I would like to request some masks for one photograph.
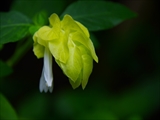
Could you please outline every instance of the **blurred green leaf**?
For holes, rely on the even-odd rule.
[[[11,105],[5,97],[0,93],[0,119],[3,120],[18,120],[18,118],[15,111]]]
[[[12,11],[5,13],[1,12],[0,14],[1,18],[0,25],[0,44],[4,44],[10,42],[15,42],[21,39],[27,35],[29,27],[31,22],[29,18],[28,18],[24,15],[18,12],[14,11]]]
[[[4,49],[3,48],[3,44],[0,44],[0,50]]]
[[[110,40],[106,48],[105,54],[106,52],[107,54],[108,59],[107,60],[109,64],[109,66],[115,70],[124,67],[122,68],[127,67],[129,71],[130,71],[135,74],[144,72],[146,69],[141,63],[139,59],[140,59],[143,61],[148,61],[146,60],[152,61],[152,59],[154,63],[152,66],[155,64],[158,70],[160,67],[160,59],[159,50],[160,46],[159,42],[160,38],[159,34],[157,34],[156,30],[155,32],[153,26],[148,25],[148,23],[146,24],[143,23],[144,25],[139,24],[133,27],[133,29],[131,29],[122,34],[123,33],[117,34],[114,32],[110,34],[108,40]],[[141,54],[143,57],[144,52],[142,55],[141,53],[144,49],[147,53],[146,58],[141,57],[137,54]],[[153,63],[144,62],[144,63],[146,66]],[[151,58],[149,57],[152,56]],[[151,41],[152,39],[152,43]]]
[[[115,120],[119,119],[128,120],[141,120],[145,117],[143,116],[151,115],[151,112],[156,110],[160,105],[159,100],[160,102],[159,89],[160,83],[158,74],[156,74],[151,77],[141,78],[139,78],[139,82],[141,79],[145,79],[145,82],[141,82],[136,86],[134,86],[127,90],[117,95],[112,94],[108,93],[101,88],[93,88],[89,90],[81,91],[76,90],[74,91],[70,90],[57,94],[60,96],[54,97],[55,101],[53,104],[53,110],[54,108],[58,119],[59,118],[62,119],[68,118],[79,119],[91,119],[93,118],[98,119]],[[60,115],[62,116],[57,116]]]
[[[3,77],[7,76],[13,72],[12,68],[7,65],[7,64],[0,60],[0,78]]]
[[[128,120],[143,120],[143,118],[141,116],[137,115],[133,115],[129,117]]]
[[[65,6],[68,1],[66,0],[14,0],[13,4],[11,8],[13,10],[15,10],[20,11],[26,15],[31,18],[33,18],[36,13],[39,13],[39,11],[45,10],[48,14],[49,15],[53,13],[57,13],[57,14],[61,13]]]
[[[38,31],[39,27],[40,29],[40,26],[32,25],[31,27],[30,25],[29,31],[31,35],[34,35],[35,32]]]
[[[68,14],[70,15],[76,20],[80,22],[84,25],[91,31],[95,31],[99,30],[108,29],[113,27],[119,24],[125,20],[135,17],[136,15],[135,13],[126,7],[120,4],[112,2],[100,1],[78,1],[76,2],[75,2],[68,7],[67,8],[63,13],[62,16],[66,15],[64,14]]]
[[[157,110],[155,109],[159,108],[160,104],[159,102],[160,100],[159,89],[160,91],[159,85],[160,87],[159,75],[157,74],[155,74],[151,77],[147,76],[143,78],[143,77],[138,79],[138,80],[143,82],[140,83],[129,91],[127,91],[123,94],[119,96],[113,97],[113,99],[111,99],[110,103],[112,106],[112,108],[117,115],[123,117],[127,115],[133,115],[145,116],[150,115],[152,111]],[[145,79],[144,82],[141,79]],[[132,117],[134,116],[130,116]],[[136,119],[136,116],[135,117]],[[138,116],[137,117],[138,119]]]
[[[47,119],[46,116],[46,115],[48,112],[49,111],[48,106],[47,94],[42,94],[38,92],[39,93],[34,93],[26,97],[23,102],[19,105],[18,111],[19,115],[21,118],[25,118],[30,120],[34,119],[32,120],[39,119]]]

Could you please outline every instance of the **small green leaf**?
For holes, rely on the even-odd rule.
[[[70,15],[76,20],[80,22],[84,25],[91,31],[95,31],[99,30],[108,29],[113,27],[119,24],[125,20],[132,18],[136,16],[136,14],[126,7],[120,4],[112,2],[100,1],[78,1],[76,2],[75,2],[68,7],[67,8],[63,13],[62,16],[66,15],[64,14],[68,14]]]
[[[1,18],[0,23],[0,44],[4,44],[10,42],[15,42],[21,39],[27,35],[29,27],[30,27],[30,23],[31,23],[30,19],[24,15],[18,12],[14,11],[9,11],[11,12],[5,12],[7,13],[1,12],[0,14]]]
[[[5,97],[0,93],[0,119],[3,120],[18,120],[18,118],[15,111],[11,105]]]
[[[44,25],[48,24],[48,15],[46,11],[40,11],[40,12],[36,14],[33,18],[34,25],[32,25],[29,27],[29,31],[31,35],[34,35],[35,32],[39,30],[38,29],[42,27]]]
[[[38,26],[42,26],[48,23],[48,16],[46,11],[41,11],[35,15],[33,19],[34,24]]]
[[[31,35],[34,35],[35,32],[39,30],[37,29],[40,29],[41,26],[32,25],[31,27],[30,25],[29,31]]]
[[[12,68],[10,68],[7,64],[0,60],[0,78],[3,77],[4,77],[12,73],[13,72]]]

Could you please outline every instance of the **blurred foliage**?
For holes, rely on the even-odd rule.
[[[0,46],[0,92],[3,94],[0,94],[0,115],[1,119],[6,118],[17,118],[26,120],[47,119],[69,119],[73,120],[84,119],[126,120],[142,120],[155,119],[159,115],[160,99],[160,49],[160,40],[158,28],[153,20],[157,20],[152,16],[145,17],[145,14],[138,12],[138,18],[124,22],[123,21],[136,16],[136,14],[123,5],[113,2],[81,0],[77,2],[73,0],[14,0],[10,8],[11,11],[7,13],[1,13]],[[54,12],[62,16],[65,13],[71,14],[73,17],[87,26],[92,30],[91,37],[95,47],[100,62],[98,64],[94,64],[94,68],[88,84],[85,90],[81,90],[80,88],[73,90],[69,84],[67,79],[63,74],[59,67],[54,63],[53,67],[54,81],[54,90],[52,94],[48,93],[41,93],[38,91],[38,87],[42,66],[42,61],[36,59],[31,49],[32,45],[31,35],[40,27],[49,23],[45,19]],[[151,1],[146,4],[139,4],[143,9],[144,5],[151,7],[157,4],[149,4]],[[101,15],[92,16],[93,10],[94,8],[96,13]],[[151,13],[155,13],[154,9],[149,9]],[[82,7],[83,1],[87,2]],[[78,19],[77,15],[82,15]],[[132,0],[127,2],[131,4]],[[7,29],[6,30],[6,26],[11,28]],[[137,1],[131,5],[135,5]],[[134,6],[135,10],[138,7]],[[120,22],[121,24],[117,26]]]
[[[7,65],[7,64],[0,60],[0,70],[1,68],[0,76],[1,80],[2,78],[3,77],[10,75],[13,71],[12,68]]]
[[[62,0],[32,0],[34,1],[26,0],[14,0],[13,5],[11,7],[12,10],[15,10],[20,11],[29,17],[33,18],[35,15],[35,13],[39,13],[38,12],[43,10],[47,11],[48,15],[52,14],[53,12],[53,11],[58,14],[60,14],[68,3],[70,1]]]
[[[136,16],[136,13],[135,13],[126,7],[120,4],[114,3],[115,2],[97,1],[79,1],[77,2],[76,2],[67,7],[67,9],[63,12],[61,16],[63,16],[66,14],[67,14],[71,15],[74,19],[78,21],[84,25],[90,30],[88,31],[95,31],[112,28],[113,27],[119,24],[125,20],[132,18]],[[83,6],[83,9],[80,8]]]
[[[28,32],[29,26],[31,22],[26,16],[18,12],[13,11],[6,13],[2,13],[1,11],[0,16],[4,16],[2,17],[1,18],[0,34],[1,32],[0,39],[0,44],[4,44],[10,42],[15,42],[19,40],[20,40],[26,36]]]
[[[18,120],[18,118],[15,111],[14,110],[10,104],[4,96],[0,93],[0,109],[1,107],[0,111],[1,109],[0,115],[0,119],[2,120],[4,120],[9,119],[7,120],[11,119]]]

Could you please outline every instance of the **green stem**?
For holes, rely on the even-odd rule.
[[[22,43],[24,44],[20,46],[18,45],[17,44],[17,48],[12,56],[8,59],[6,63],[10,66],[12,67],[16,65],[16,63],[20,62],[19,61],[25,54],[26,53],[32,48],[33,44],[32,38],[30,37],[25,41],[27,42]]]

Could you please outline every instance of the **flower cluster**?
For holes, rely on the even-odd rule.
[[[42,93],[43,89],[46,93],[49,90],[51,93],[53,89],[53,83],[52,62],[52,56],[54,57],[56,62],[62,70],[64,74],[68,77],[71,84],[73,88],[77,88],[78,86],[82,85],[83,90],[87,84],[90,75],[92,71],[93,65],[93,59],[97,62],[98,62],[98,58],[96,55],[95,50],[88,31],[87,28],[77,21],[76,21],[69,15],[65,15],[63,19],[61,21],[59,18],[56,14],[52,14],[49,18],[49,20],[50,26],[44,26],[39,29],[33,36],[34,44],[33,50],[38,59],[44,57],[44,64],[41,77],[40,80],[40,90]]]

